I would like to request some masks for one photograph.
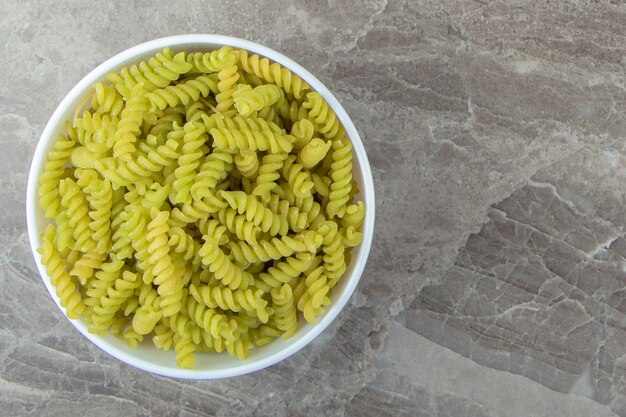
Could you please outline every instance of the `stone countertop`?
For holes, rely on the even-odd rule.
[[[260,5],[248,1],[170,2],[8,0],[0,3],[0,44],[3,54],[0,84],[0,183],[5,193],[0,201],[0,415],[168,416],[231,415],[418,416],[626,416],[626,209],[626,153],[624,135],[626,131],[626,7],[622,1],[585,2],[502,1],[271,1]],[[86,72],[116,53],[140,42],[167,35],[193,32],[220,33],[250,39],[283,52],[309,69],[337,95],[362,135],[371,162],[377,191],[377,226],[370,260],[354,297],[335,323],[300,353],[262,372],[220,381],[183,381],[150,375],[120,363],[92,346],[62,317],[41,282],[32,259],[25,228],[24,206],[27,171],[38,137],[58,102]]]

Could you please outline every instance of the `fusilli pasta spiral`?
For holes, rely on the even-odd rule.
[[[191,102],[197,102],[200,97],[207,97],[210,92],[216,93],[219,92],[218,87],[218,81],[217,76],[209,75],[203,75],[176,85],[170,85],[164,88],[155,90],[146,94],[146,98],[150,101],[153,110],[156,108],[163,110],[168,107],[174,107],[180,103],[186,105]]]
[[[298,154],[297,158],[297,162],[301,164],[304,168],[308,169],[312,168],[324,159],[331,145],[330,141],[326,142],[321,139],[317,138],[312,140],[303,147]]]
[[[89,210],[84,193],[76,183],[70,177],[60,181],[59,189],[61,197],[61,205],[66,209],[66,213],[69,220],[69,225],[72,229],[76,247],[83,252],[87,252],[96,248],[96,242],[92,239],[89,225],[90,223],[88,214]]]
[[[249,150],[243,149],[235,156],[234,160],[238,170],[243,176],[248,178],[255,177],[258,171],[259,163],[257,157],[256,152]]]
[[[270,153],[262,157],[262,162],[259,168],[255,186],[254,187],[252,194],[260,197],[262,201],[267,202],[270,198],[270,192],[277,186],[276,182],[280,177],[279,171],[282,169],[284,162],[288,157],[288,153]]]
[[[271,153],[286,152],[290,152],[292,148],[293,137],[288,135],[276,134],[272,131],[266,130],[261,131],[248,129],[219,129],[215,128],[210,131],[213,138],[215,147],[230,149],[234,151],[248,150],[255,151],[270,151]]]
[[[275,311],[275,316],[274,321],[278,330],[283,331],[282,337],[286,339],[293,335],[297,328],[297,318],[292,289],[289,284],[285,284],[281,287],[272,288],[271,294],[272,304]]]
[[[245,117],[250,115],[252,113],[262,110],[265,106],[270,106],[278,102],[282,99],[282,95],[281,91],[277,86],[269,85],[263,85],[253,88],[247,85],[240,84],[233,94],[234,105],[240,115]]]
[[[69,162],[72,149],[74,148],[75,142],[62,135],[54,144],[54,150],[48,153],[47,161],[45,162],[43,172],[39,179],[39,185],[38,192],[41,206],[45,208],[44,216],[48,218],[54,218],[58,213],[61,203],[58,181],[61,179],[65,172],[65,165]]]
[[[239,50],[239,64],[244,71],[255,75],[261,79],[274,84],[283,89],[286,93],[291,95],[298,99],[302,97],[304,92],[310,89],[309,85],[298,76],[292,73],[289,69],[282,67],[276,63],[270,63],[269,59],[263,58],[256,54],[249,56],[246,50]]]
[[[171,203],[191,203],[191,188],[194,182],[196,175],[196,170],[200,164],[200,160],[204,153],[201,148],[206,142],[208,138],[201,123],[187,123],[184,127],[185,134],[183,140],[182,153],[178,160],[178,166],[174,172],[176,180],[173,183],[172,191],[175,193]]]
[[[219,81],[218,86],[219,93],[215,97],[217,102],[216,111],[220,114],[227,117],[231,117],[235,115],[237,110],[234,107],[234,100],[233,95],[237,87],[237,82],[239,79],[239,75],[237,71],[237,67],[234,65],[221,70],[218,74]]]
[[[352,148],[351,144],[346,139],[338,139],[333,141],[332,146],[333,150],[332,155],[331,174],[332,182],[330,186],[329,201],[326,209],[327,213],[330,217],[338,216],[343,217],[350,197],[352,176],[351,172],[352,168],[351,160],[352,156],[351,150]]]
[[[76,291],[76,286],[67,272],[66,272],[64,264],[59,254],[53,246],[52,241],[54,230],[52,225],[49,225],[43,243],[41,252],[42,256],[42,262],[46,267],[47,272],[50,277],[51,282],[56,288],[57,295],[60,299],[61,306],[65,308],[67,316],[72,319],[76,319],[85,310],[85,305]]]
[[[311,92],[307,94],[303,107],[308,110],[308,115],[310,120],[317,124],[319,132],[329,139],[340,138],[343,134],[343,129],[335,114],[321,96],[316,92]]]
[[[215,274],[215,277],[225,285],[232,289],[246,289],[252,283],[253,279],[251,275],[240,268],[233,264],[219,247],[216,240],[206,234],[204,243],[199,253],[202,258],[202,263],[207,266],[210,271]]]
[[[164,316],[171,316],[177,313],[181,308],[182,290],[182,280],[175,273],[173,264],[169,255],[169,249],[167,233],[169,228],[167,221],[169,216],[169,212],[159,210],[153,206],[150,213],[151,221],[148,225],[148,232],[146,236],[149,243],[148,252],[150,255],[149,261],[153,268],[154,282],[157,285],[159,294],[162,298],[161,303],[161,307]]]

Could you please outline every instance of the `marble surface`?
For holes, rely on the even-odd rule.
[[[0,1],[0,47],[3,51],[0,101],[0,184],[3,190],[0,207],[0,415],[65,416],[256,416],[319,415],[330,416],[626,416],[626,154],[624,135],[626,131],[626,6],[623,1],[354,1],[193,1]],[[167,35],[193,32],[220,33],[246,38],[278,49],[309,69],[337,95],[361,133],[371,161],[377,192],[377,225],[371,257],[359,288],[338,320],[314,342],[287,361],[252,375],[219,381],[183,381],[154,376],[123,365],[89,344],[59,313],[39,279],[27,241],[24,211],[26,176],[37,139],[58,102],[84,74],[111,55],[143,41]]]

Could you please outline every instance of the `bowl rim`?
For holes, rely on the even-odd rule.
[[[325,85],[306,69],[284,55],[270,48],[254,42],[234,37],[214,34],[185,34],[159,38],[136,45],[115,55],[93,69],[74,86],[58,105],[45,127],[38,141],[29,171],[26,198],[26,216],[28,235],[31,248],[41,278],[53,299],[65,317],[79,332],[96,346],[118,360],[147,372],[169,377],[191,379],[218,379],[242,375],[260,370],[282,361],[302,349],[327,328],[343,309],[352,295],[360,279],[370,251],[374,228],[375,210],[374,185],[371,170],[364,146],[356,128],[340,103]],[[346,282],[345,286],[337,299],[318,320],[303,336],[284,348],[267,356],[254,360],[245,360],[236,366],[220,370],[172,368],[128,354],[96,334],[90,334],[82,321],[69,319],[60,303],[38,252],[40,238],[37,234],[37,212],[41,210],[38,205],[37,189],[39,176],[47,155],[49,144],[56,137],[52,137],[59,124],[66,122],[62,115],[70,108],[77,104],[81,96],[95,83],[103,79],[104,75],[130,60],[137,60],[149,53],[154,53],[166,47],[202,48],[202,45],[227,45],[261,55],[287,68],[299,76],[324,98],[341,122],[353,146],[353,152],[357,159],[363,181],[362,188],[362,198],[367,208],[362,231],[363,239],[358,256],[352,260],[354,267],[350,275],[344,278]]]

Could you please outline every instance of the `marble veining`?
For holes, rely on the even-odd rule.
[[[0,272],[0,415],[169,416],[302,416],[314,413],[326,416],[626,416],[626,151],[624,137],[626,130],[626,6],[623,1],[412,1],[408,0],[220,2],[84,1],[0,1],[0,39],[4,76],[0,78],[0,166]],[[123,365],[88,343],[60,315],[37,275],[26,236],[24,208],[27,171],[39,135],[59,101],[89,70],[117,52],[144,41],[167,35],[198,32],[227,34],[253,40],[281,51],[310,70],[336,94],[360,131],[371,162],[377,190],[377,226],[370,260],[356,293],[336,322],[308,347],[282,363],[248,376],[218,381],[182,381],[151,375]]]

